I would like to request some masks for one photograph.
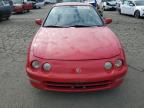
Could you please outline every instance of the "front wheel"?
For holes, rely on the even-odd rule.
[[[6,20],[9,20],[10,17],[6,17]]]
[[[134,14],[135,18],[140,18],[140,11],[136,10],[138,11],[134,11],[136,12]]]
[[[118,13],[121,14],[121,9],[118,9]]]
[[[103,18],[103,11],[102,13],[99,9],[99,13]]]
[[[103,5],[103,10],[106,11],[105,5],[104,7]]]

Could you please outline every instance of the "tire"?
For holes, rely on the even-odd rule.
[[[103,6],[103,10],[106,11],[105,6]]]
[[[138,10],[136,10],[134,14],[135,19],[136,18],[140,18],[140,11]]]
[[[10,17],[6,17],[6,20],[9,20]]]
[[[41,7],[40,6],[36,6],[36,9],[40,9]]]
[[[121,9],[118,9],[118,12],[121,16],[122,12],[121,14]]]
[[[22,15],[25,11],[26,10],[22,10],[21,14],[22,12]]]
[[[99,14],[103,17],[103,12],[99,10],[98,9]]]
[[[30,10],[27,10],[27,12],[30,12]]]

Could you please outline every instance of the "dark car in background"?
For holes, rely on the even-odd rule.
[[[12,9],[8,1],[6,1],[0,0],[0,20],[4,18],[5,19],[10,19],[8,18],[12,15],[11,14]]]

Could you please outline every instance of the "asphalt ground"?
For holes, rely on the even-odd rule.
[[[126,54],[127,60],[129,67],[128,73],[125,78],[125,82],[119,87],[115,89],[96,92],[90,93],[64,93],[45,91],[39,90],[32,87],[29,83],[28,78],[25,72],[26,56],[26,51],[29,44],[39,27],[34,22],[36,18],[44,18],[49,10],[51,6],[46,6],[42,9],[32,10],[31,12],[23,14],[16,14],[11,16],[10,20],[0,22],[0,108],[143,108],[144,106],[144,56],[143,58],[144,52],[144,19],[136,19],[133,17],[125,15],[120,15],[115,11],[105,11],[104,14],[105,17],[109,17],[113,19],[113,23],[108,26],[117,34],[117,35],[123,44]]]

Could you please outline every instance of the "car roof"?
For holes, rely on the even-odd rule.
[[[66,2],[62,3],[58,3],[53,6],[92,6],[88,3],[84,3],[78,2]]]

